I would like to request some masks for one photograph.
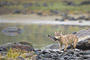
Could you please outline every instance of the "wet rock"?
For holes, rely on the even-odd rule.
[[[27,44],[27,46],[25,42],[25,44],[21,44],[18,42],[16,43],[9,43],[1,45],[0,46],[0,51],[6,51],[10,48],[14,48],[21,49],[29,51],[33,51],[34,50],[32,46],[31,44],[31,46]],[[24,42],[23,41],[23,43],[24,43]]]
[[[50,10],[50,13],[53,15],[59,14],[59,11],[55,10]]]
[[[48,52],[44,50],[43,49],[42,54],[46,54]]]
[[[37,15],[43,15],[43,13],[42,12],[38,12]]]
[[[66,2],[66,5],[69,5],[74,6],[76,4],[73,2]]]
[[[59,45],[57,44],[51,44],[45,47],[43,48],[45,49],[49,49],[47,50],[51,49],[53,50],[54,49],[59,49]]]
[[[81,19],[80,21],[79,19],[79,23],[82,23]]]
[[[76,47],[78,49],[84,50],[88,50],[89,49],[90,51],[90,39],[87,40],[81,41],[80,41]]]
[[[86,5],[90,4],[90,1],[84,1],[79,4],[81,5]]]
[[[80,41],[83,40],[88,39],[90,36],[90,29],[85,29],[78,31],[76,34],[76,35],[79,39]]]
[[[20,41],[17,43],[20,43],[22,45],[27,45],[33,47],[31,43],[27,41]]]
[[[78,32],[72,32],[72,34],[76,34]]]
[[[20,56],[15,59],[20,60],[24,60],[26,59]]]
[[[71,20],[69,21],[75,20],[79,20],[77,18],[73,17],[68,17],[67,19]]]
[[[21,11],[17,9],[18,10],[14,10],[13,13],[13,14],[17,14],[21,13]]]
[[[57,19],[56,17],[55,21],[65,21],[65,19],[64,18],[60,19]]]
[[[79,15],[78,20],[81,19],[85,19],[85,16],[80,16]]]
[[[76,47],[77,49],[84,50],[90,50],[90,38],[82,41],[79,41]],[[72,47],[73,46],[68,46],[67,50],[68,49],[71,49]]]
[[[33,48],[31,46],[23,45],[14,45],[10,48],[14,48],[24,50],[29,51],[33,51]]]

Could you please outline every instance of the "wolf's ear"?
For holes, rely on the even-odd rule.
[[[56,30],[54,34],[56,35]]]
[[[60,35],[62,35],[62,31],[60,29]]]

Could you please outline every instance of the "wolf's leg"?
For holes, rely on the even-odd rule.
[[[66,51],[68,44],[65,44],[64,52],[65,51]]]
[[[74,48],[75,50],[77,43],[78,45],[78,40],[77,38],[74,42]]]
[[[61,42],[60,44],[59,42],[59,52],[61,52],[62,46]]]

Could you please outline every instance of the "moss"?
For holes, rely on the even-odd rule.
[[[26,41],[22,40],[24,41],[19,41],[19,43],[24,45],[28,45],[32,47],[34,46],[28,41]]]

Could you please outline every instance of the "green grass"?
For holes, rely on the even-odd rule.
[[[90,5],[74,6],[68,6],[63,3],[63,0],[5,0],[5,1],[12,2],[16,4],[17,3],[19,3],[19,5],[7,6],[9,9],[13,9],[26,10],[37,10],[41,11],[46,10],[54,10],[67,11],[67,10],[70,11],[76,11],[85,12],[90,11],[90,7],[89,9]],[[25,8],[23,7],[23,3],[33,3],[34,4],[32,7]],[[81,3],[81,2],[85,0],[66,0],[69,1],[73,1],[77,4]],[[46,7],[42,6],[43,3],[47,3],[48,5],[48,7]],[[35,4],[34,3],[37,3],[41,5],[39,7],[35,6]],[[4,1],[4,0],[0,0],[0,1]],[[53,5],[51,5],[52,2]]]

